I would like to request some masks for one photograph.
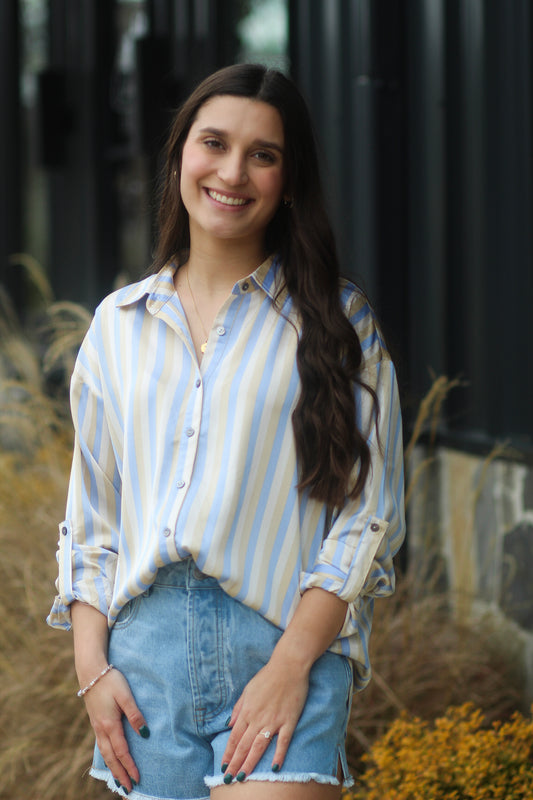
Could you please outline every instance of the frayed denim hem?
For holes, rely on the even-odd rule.
[[[104,781],[109,789],[122,797],[126,797],[130,800],[168,800],[168,798],[159,798],[155,796],[145,794],[140,792],[135,788],[128,794],[116,786],[115,781],[111,773],[106,770],[102,770],[91,768],[89,773],[93,778]],[[210,800],[209,796],[198,798],[196,800]]]
[[[333,776],[314,773],[284,773],[280,772],[276,773],[253,773],[245,777],[245,781],[260,781],[298,783],[308,783],[313,781],[317,783],[338,786],[342,783],[336,778]],[[204,777],[204,782],[208,788],[214,788],[224,784],[224,776]],[[351,775],[347,775],[342,784],[344,788],[348,788],[354,785],[354,780]]]

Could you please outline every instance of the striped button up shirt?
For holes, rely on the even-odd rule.
[[[368,439],[373,465],[361,496],[328,513],[326,505],[297,490],[298,472],[291,416],[299,398],[300,384],[296,362],[299,322],[286,289],[274,300],[282,277],[278,262],[270,258],[248,277],[237,282],[215,319],[201,363],[197,359],[183,309],[173,284],[173,266],[108,296],[98,308],[77,359],[71,383],[71,403],[75,432],[75,445],[65,521],[60,524],[58,593],[47,622],[54,627],[71,628],[69,606],[75,599],[90,604],[106,615],[111,628],[123,606],[150,587],[159,567],[191,556],[202,571],[216,578],[224,590],[284,630],[306,588],[321,587],[348,602],[344,626],[330,649],[353,658],[357,686],[362,687],[370,677],[368,646],[374,597],[390,595],[394,588],[393,556],[401,544],[404,529],[401,419],[394,369],[366,300],[350,282],[341,283],[342,305],[358,334],[363,350],[362,379],[376,390],[380,410],[377,426],[371,394],[355,385],[358,426]]]

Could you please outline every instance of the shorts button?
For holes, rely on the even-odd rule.
[[[242,284],[242,289],[243,291],[247,291],[249,287],[249,284],[250,283],[246,282]]]

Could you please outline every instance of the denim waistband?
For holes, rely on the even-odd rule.
[[[197,566],[192,557],[188,557],[182,561],[174,562],[159,569],[154,581],[154,586],[172,586],[178,588],[192,589],[193,588],[214,588],[219,586],[217,579],[202,572]]]

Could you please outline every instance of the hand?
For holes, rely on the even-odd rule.
[[[122,718],[124,714],[134,730],[146,739],[150,735],[143,716],[137,706],[125,677],[118,669],[113,669],[102,678],[84,697],[87,711],[96,736],[98,747],[106,764],[119,784],[131,792],[133,782],[139,783],[140,777],[137,767],[130,753],[124,733]]]
[[[271,660],[248,683],[233,710],[230,723],[232,730],[223,758],[223,764],[227,764],[225,782],[230,782],[232,777],[236,777],[240,780],[251,773],[271,743],[271,738],[277,734],[277,742],[272,761],[272,769],[277,772],[283,764],[290,742],[306,701],[309,684],[308,672],[300,667],[293,668],[279,660],[275,661]],[[267,738],[261,733],[270,732],[271,737]]]

